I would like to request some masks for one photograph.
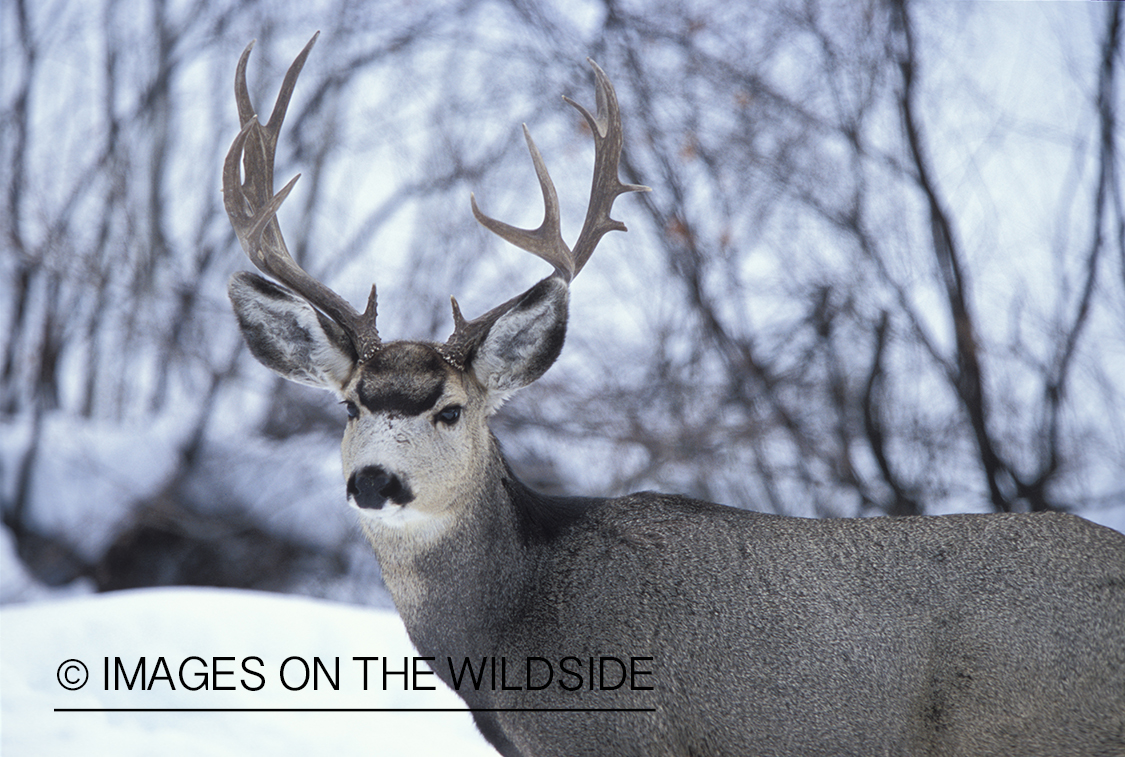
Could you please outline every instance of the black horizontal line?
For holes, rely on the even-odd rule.
[[[605,712],[655,712],[657,708],[434,708],[267,708],[196,708],[192,707],[178,708],[114,708],[54,708],[53,712],[561,712],[582,713]]]

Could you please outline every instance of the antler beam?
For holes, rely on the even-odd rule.
[[[572,251],[562,238],[557,193],[541,155],[525,124],[524,133],[544,198],[545,216],[541,225],[535,230],[521,229],[490,217],[481,212],[473,195],[471,201],[474,215],[481,224],[507,241],[551,263],[559,274],[569,283],[583,267],[603,235],[612,230],[626,231],[625,225],[609,216],[613,201],[621,194],[638,191],[650,191],[649,187],[622,183],[619,178],[619,163],[623,140],[619,106],[614,88],[603,70],[592,59],[587,59],[594,71],[596,83],[596,117],[580,104],[565,96],[564,100],[584,116],[593,134],[595,149],[595,165],[589,203],[585,222]]]
[[[508,242],[551,263],[555,270],[554,274],[569,284],[585,265],[604,234],[612,230],[627,231],[623,223],[609,216],[616,197],[629,192],[650,191],[650,187],[621,183],[619,176],[619,164],[623,141],[623,132],[616,93],[606,74],[593,60],[587,59],[594,71],[596,87],[596,117],[574,100],[564,96],[564,100],[584,116],[594,136],[595,162],[589,203],[583,227],[572,249],[561,236],[559,204],[556,190],[541,155],[525,125],[524,134],[539,182],[544,201],[545,213],[543,223],[536,229],[522,229],[485,215],[479,208],[473,194],[470,199],[474,215],[481,224]],[[529,291],[471,321],[463,319],[455,298],[453,304],[455,330],[443,347],[443,354],[456,365],[463,365],[478,341],[486,335],[494,322],[528,295]]]
[[[250,100],[246,79],[246,69],[253,42],[244,49],[237,66],[235,80],[235,96],[241,127],[225,159],[223,170],[223,197],[228,216],[244,250],[256,268],[290,288],[342,327],[361,361],[369,360],[381,346],[376,324],[376,287],[372,286],[365,311],[360,313],[338,294],[311,276],[298,265],[287,250],[276,216],[278,210],[300,176],[295,176],[277,194],[273,193],[274,160],[278,137],[297,79],[318,36],[317,31],[289,67],[268,122],[262,126]]]

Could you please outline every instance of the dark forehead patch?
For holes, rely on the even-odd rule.
[[[375,414],[381,412],[409,416],[419,415],[433,408],[444,392],[446,376],[445,363],[434,349],[422,344],[404,342],[389,344],[363,365],[357,388],[359,403]]]

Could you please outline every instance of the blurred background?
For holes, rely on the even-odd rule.
[[[358,305],[377,281],[382,335],[442,341],[451,330],[450,294],[470,318],[524,290],[548,270],[476,225],[468,204],[472,190],[486,213],[524,227],[538,225],[542,202],[519,127],[527,122],[559,188],[565,237],[574,239],[585,211],[593,151],[586,125],[561,94],[593,107],[592,57],[615,82],[625,125],[623,179],[654,190],[621,198],[613,211],[631,231],[608,236],[573,288],[568,344],[558,365],[502,409],[493,426],[520,476],[543,491],[598,495],[657,488],[767,512],[816,517],[1065,509],[1125,529],[1125,200],[1122,183],[1122,4],[784,0],[431,0],[6,0],[0,7],[0,496],[3,514],[0,602],[151,585],[236,586],[386,604],[377,568],[346,508],[337,447],[346,415],[331,396],[278,380],[245,351],[224,291],[231,272],[249,267],[221,207],[219,166],[238,127],[232,79],[241,49],[256,38],[248,72],[252,98],[268,114],[286,67],[316,29],[322,32],[300,79],[278,147],[277,183],[303,175],[279,216],[290,250],[305,268]]]

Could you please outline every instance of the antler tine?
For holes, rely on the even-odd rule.
[[[267,124],[260,123],[250,100],[246,80],[246,65],[254,43],[249,44],[240,57],[235,76],[235,96],[242,128],[234,140],[224,162],[223,173],[223,191],[225,208],[242,246],[256,268],[288,287],[341,326],[344,330],[361,360],[368,360],[382,345],[376,326],[376,288],[372,286],[365,311],[361,314],[339,295],[304,271],[293,259],[287,249],[276,216],[278,210],[300,176],[295,177],[275,195],[272,190],[276,144],[297,79],[308,55],[319,36],[317,31],[289,67]],[[240,180],[239,162],[242,158],[244,179]]]
[[[587,59],[595,71],[597,118],[580,104],[564,96],[564,100],[579,111],[587,121],[594,136],[595,150],[595,165],[590,200],[584,225],[573,250],[562,240],[557,193],[544,162],[526,126],[524,133],[544,198],[545,213],[543,223],[533,230],[519,228],[482,214],[472,194],[471,203],[474,215],[481,224],[507,241],[551,263],[558,274],[569,283],[584,266],[602,236],[610,230],[626,230],[624,224],[608,217],[613,201],[621,194],[634,191],[649,191],[649,187],[622,184],[617,175],[623,139],[619,108],[614,88],[605,73],[594,61]]]
[[[481,212],[475,199],[475,193],[470,195],[472,211],[479,222],[491,231],[512,244],[536,255],[553,265],[557,273],[569,283],[576,273],[571,251],[561,236],[559,203],[556,190],[540,153],[531,136],[529,129],[524,123],[523,131],[541,188],[545,210],[544,219],[540,226],[533,230],[522,229],[490,217]]]
[[[621,183],[619,176],[619,164],[623,141],[623,132],[617,98],[612,84],[603,70],[591,59],[587,58],[595,74],[596,86],[596,117],[580,104],[564,95],[564,100],[582,114],[592,131],[595,145],[595,165],[587,214],[581,231],[573,249],[574,271],[575,276],[583,268],[604,234],[611,230],[627,231],[625,224],[609,217],[613,202],[620,194],[652,191],[648,186]]]

